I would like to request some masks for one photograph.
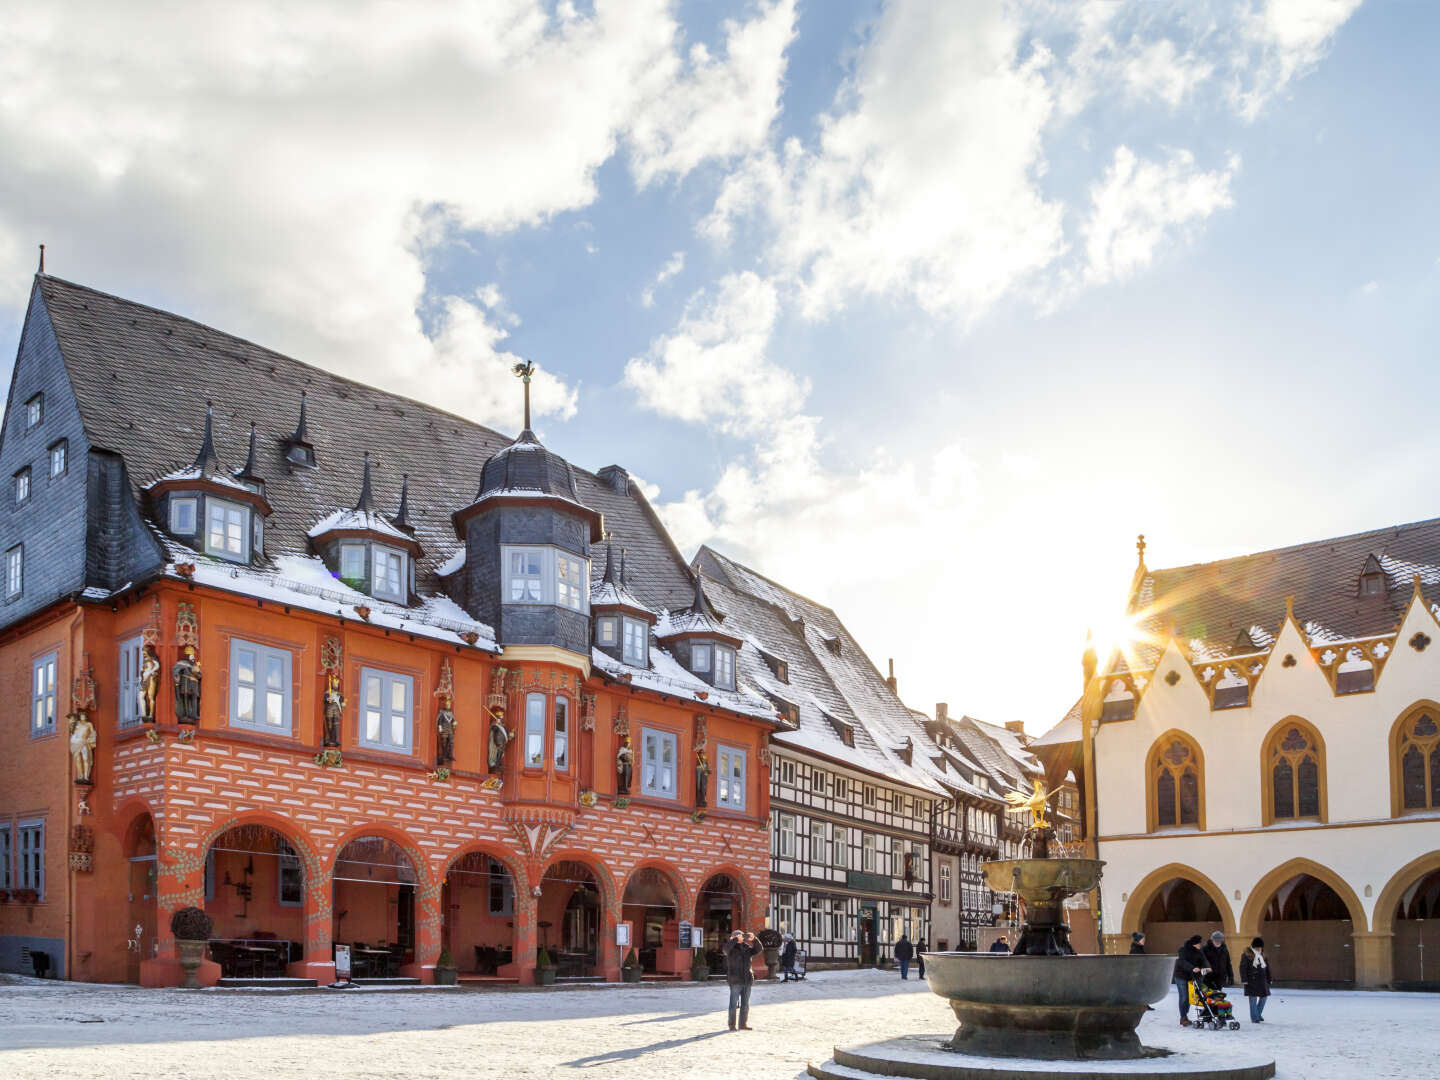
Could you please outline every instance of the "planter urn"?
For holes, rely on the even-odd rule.
[[[182,984],[184,988],[199,988],[199,983],[196,978],[196,972],[204,959],[207,942],[202,940],[189,940],[177,939],[176,948],[179,962],[184,974],[184,980]]]

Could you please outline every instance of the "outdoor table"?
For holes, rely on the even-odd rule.
[[[385,949],[365,948],[352,949],[353,953],[358,954],[366,958],[367,970],[378,967],[378,977],[390,977],[390,951]],[[368,972],[373,975],[377,973],[373,971]]]

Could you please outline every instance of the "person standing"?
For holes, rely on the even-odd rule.
[[[729,937],[723,946],[729,990],[729,1031],[737,1030],[737,1008],[739,1030],[752,1030],[748,1024],[748,1017],[753,978],[751,959],[763,950],[754,933],[736,930]]]
[[[915,958],[918,970],[918,978],[925,979],[925,963],[923,955],[928,946],[926,940],[922,938],[916,947]]]
[[[994,953],[1009,953],[1010,949],[1007,936],[1002,935],[993,942],[988,951]]]
[[[914,954],[914,945],[909,941],[907,933],[902,932],[901,937],[895,946],[894,953],[899,966],[902,980],[908,979],[908,971],[910,962]]]
[[[795,972],[795,965],[797,954],[797,948],[793,935],[786,933],[783,939],[783,943],[780,954],[780,964],[783,977],[782,981],[788,982],[794,979],[798,982],[798,977]]]
[[[1193,935],[1177,950],[1177,958],[1173,972],[1173,977],[1177,990],[1181,1026],[1192,1026],[1189,1017],[1191,980],[1197,974],[1204,975],[1209,973],[1201,947],[1202,935]]]
[[[1206,979],[1206,985],[1215,990],[1221,990],[1235,982],[1233,965],[1224,934],[1217,930],[1210,935],[1210,940],[1202,949],[1206,964],[1211,970]]]
[[[1263,1011],[1269,996],[1272,979],[1272,972],[1264,952],[1263,938],[1256,937],[1242,955],[1240,963],[1240,977],[1250,1010],[1251,1023],[1263,1023]]]
[[[1145,934],[1138,932],[1132,932],[1129,953],[1133,955],[1141,954],[1145,954]]]

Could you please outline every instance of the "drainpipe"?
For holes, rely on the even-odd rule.
[[[64,764],[65,827],[63,837],[65,856],[64,866],[66,894],[65,957],[66,981],[73,981],[75,957],[74,929],[75,925],[75,877],[69,866],[69,843],[75,820],[75,797],[67,737],[61,741]],[[72,691],[83,651],[83,610],[77,603],[70,617],[67,629],[68,681],[64,684],[67,704],[73,711]],[[96,752],[96,764],[98,767],[99,748],[97,743]],[[96,772],[92,766],[92,781]],[[57,706],[57,726],[59,718],[59,710]]]

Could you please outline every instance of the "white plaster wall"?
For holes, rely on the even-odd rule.
[[[1213,711],[1190,665],[1173,643],[1165,652],[1131,721],[1106,723],[1097,732],[1095,745],[1100,857],[1107,860],[1104,884],[1106,932],[1119,932],[1125,894],[1154,869],[1174,861],[1192,866],[1223,887],[1237,921],[1252,887],[1270,870],[1295,857],[1306,857],[1339,873],[1365,902],[1367,921],[1372,918],[1374,900],[1396,870],[1420,855],[1440,848],[1440,818],[1391,820],[1390,733],[1397,718],[1419,701],[1440,701],[1440,626],[1423,604],[1411,604],[1374,692],[1335,697],[1293,621],[1284,623],[1248,707]],[[1357,828],[1317,828],[1287,823],[1262,827],[1262,746],[1274,725],[1294,715],[1307,720],[1325,741],[1329,825],[1374,823]],[[1156,739],[1173,728],[1186,732],[1202,750],[1205,764],[1205,833],[1190,829],[1145,835],[1149,752]],[[1406,644],[1420,630],[1436,642],[1422,654]],[[1181,676],[1173,688],[1163,680],[1171,669]],[[1297,660],[1292,668],[1282,666],[1287,653]]]

